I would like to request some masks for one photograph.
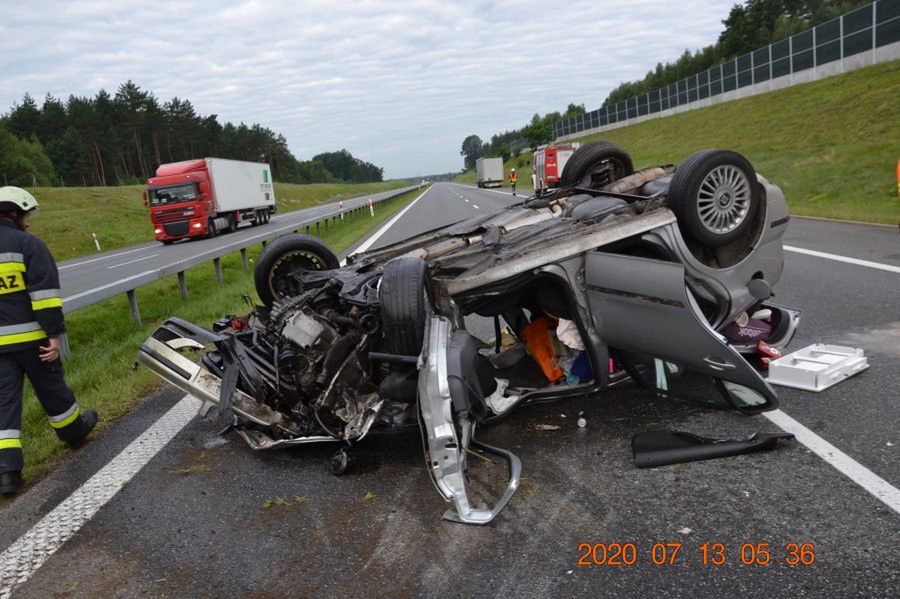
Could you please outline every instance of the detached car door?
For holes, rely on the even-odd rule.
[[[655,378],[657,389],[669,390],[673,374],[691,379],[691,384],[679,386],[691,389],[693,395],[705,393],[723,396],[728,404],[742,411],[754,413],[777,407],[777,398],[772,388],[741,355],[729,346],[724,338],[711,328],[685,284],[684,267],[678,263],[593,251],[586,254],[585,281],[595,325],[601,338],[611,347],[648,356],[647,365],[656,369],[656,373],[648,372],[650,382]]]

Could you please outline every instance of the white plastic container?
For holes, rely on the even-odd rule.
[[[862,349],[842,346],[822,344],[814,344],[770,362],[768,381],[773,384],[817,392],[821,391],[867,368],[868,363]]]

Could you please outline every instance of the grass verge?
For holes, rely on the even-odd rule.
[[[900,102],[896,99],[900,85],[900,59],[818,81],[674,115],[608,131],[578,140],[608,139],[620,145],[630,153],[637,167],[680,162],[697,150],[716,147],[736,150],[746,156],[758,171],[784,190],[792,214],[838,219],[894,224],[900,223],[900,201],[898,197],[896,172],[900,151]],[[506,171],[513,166],[520,170],[520,183],[524,189],[530,183],[531,153],[525,153],[505,163]],[[475,172],[469,171],[457,177],[456,181],[475,184]]]
[[[30,189],[41,204],[41,212],[30,230],[46,242],[57,260],[61,261],[97,252],[90,234],[97,233],[103,251],[155,240],[147,211],[143,204],[143,186],[123,186],[119,187],[63,187]],[[303,185],[275,183],[275,191],[279,211],[286,212],[335,201],[338,194],[348,198],[404,187],[410,183],[404,181],[390,181],[378,183],[351,184],[337,183]]]
[[[239,253],[222,257],[223,287],[218,287],[211,262],[186,271],[189,301],[180,299],[176,277],[171,277],[138,289],[137,296],[144,324],[140,328],[131,321],[127,300],[124,295],[73,313],[66,318],[74,355],[65,363],[67,381],[81,404],[97,409],[102,418],[99,430],[104,429],[164,383],[147,369],[133,370],[137,348],[158,325],[170,316],[177,316],[207,327],[224,314],[247,312],[247,305],[242,296],[249,295],[257,301],[251,274],[244,271]],[[32,480],[52,466],[65,452],[65,447],[56,438],[30,387],[26,385],[23,415],[23,443],[26,460],[25,477]],[[385,221],[424,191],[414,190],[377,206],[375,219],[362,211],[321,236],[338,253],[348,248],[358,239]],[[254,262],[262,248],[255,246],[247,251]]]

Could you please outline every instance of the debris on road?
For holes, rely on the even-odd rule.
[[[816,343],[791,353],[769,363],[769,375],[768,379],[769,383],[810,391],[819,392],[868,368],[868,362],[862,349],[843,346]]]

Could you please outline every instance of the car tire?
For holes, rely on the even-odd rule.
[[[559,181],[559,187],[576,186],[597,189],[633,173],[634,169],[632,159],[626,151],[617,145],[607,140],[597,140],[586,144],[575,151],[566,163]]]
[[[745,236],[751,228],[761,204],[761,190],[754,169],[747,159],[739,153],[727,150],[707,149],[692,154],[677,169],[671,181],[668,192],[668,206],[675,214],[682,229],[693,239],[707,246],[718,247],[731,243]]]
[[[422,349],[427,311],[426,295],[429,284],[427,265],[421,258],[405,256],[392,259],[385,265],[380,286],[380,295],[382,307],[382,325],[388,353],[409,356],[418,356]]]
[[[228,216],[228,224],[227,233],[233,233],[237,231],[238,227],[237,221],[235,215]]]
[[[323,242],[312,236],[300,234],[289,234],[278,238],[268,244],[258,258],[254,271],[254,283],[258,296],[265,306],[270,306],[277,300],[298,295],[304,290],[287,276],[291,273],[306,270],[326,270],[339,268],[339,260],[332,250]]]
[[[208,218],[208,227],[207,238],[213,238],[217,236],[219,232],[215,222],[215,218]]]

